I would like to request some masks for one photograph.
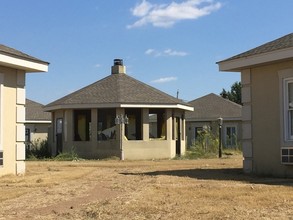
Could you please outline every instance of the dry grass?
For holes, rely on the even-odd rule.
[[[262,178],[245,175],[241,171],[242,159],[239,155],[222,159],[188,160],[140,161],[84,161],[62,162],[27,162],[27,172],[25,176],[5,176],[0,178],[0,219],[293,219],[293,184],[291,179]]]

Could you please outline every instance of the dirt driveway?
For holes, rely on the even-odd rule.
[[[25,176],[5,176],[0,178],[0,219],[293,219],[293,183],[291,179],[258,178],[242,174],[241,166],[243,159],[239,156],[233,156],[228,158],[218,159],[192,160],[133,161],[83,161],[61,162],[27,162],[27,172]]]

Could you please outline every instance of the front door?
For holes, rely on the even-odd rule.
[[[181,153],[181,130],[180,121],[180,117],[176,117],[175,125],[176,127],[176,134],[175,132],[176,138],[176,155],[179,155],[180,157]]]
[[[63,143],[63,120],[62,118],[58,118],[56,121],[56,155],[59,155],[57,154],[62,153]]]

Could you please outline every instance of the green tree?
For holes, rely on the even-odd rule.
[[[242,104],[241,99],[241,82],[236,82],[231,86],[231,90],[230,91],[226,91],[224,88],[220,94],[223,98],[229,99],[229,100],[241,105]]]

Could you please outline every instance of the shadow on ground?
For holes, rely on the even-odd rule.
[[[135,173],[119,173],[125,175],[139,175],[156,176],[165,175],[169,176],[186,177],[197,179],[206,180],[213,180],[238,181],[251,183],[256,184],[279,185],[289,186],[293,186],[293,179],[279,178],[267,177],[263,177],[252,175],[244,174],[242,168],[225,168],[223,169],[193,169],[177,170],[157,171],[153,172]]]

